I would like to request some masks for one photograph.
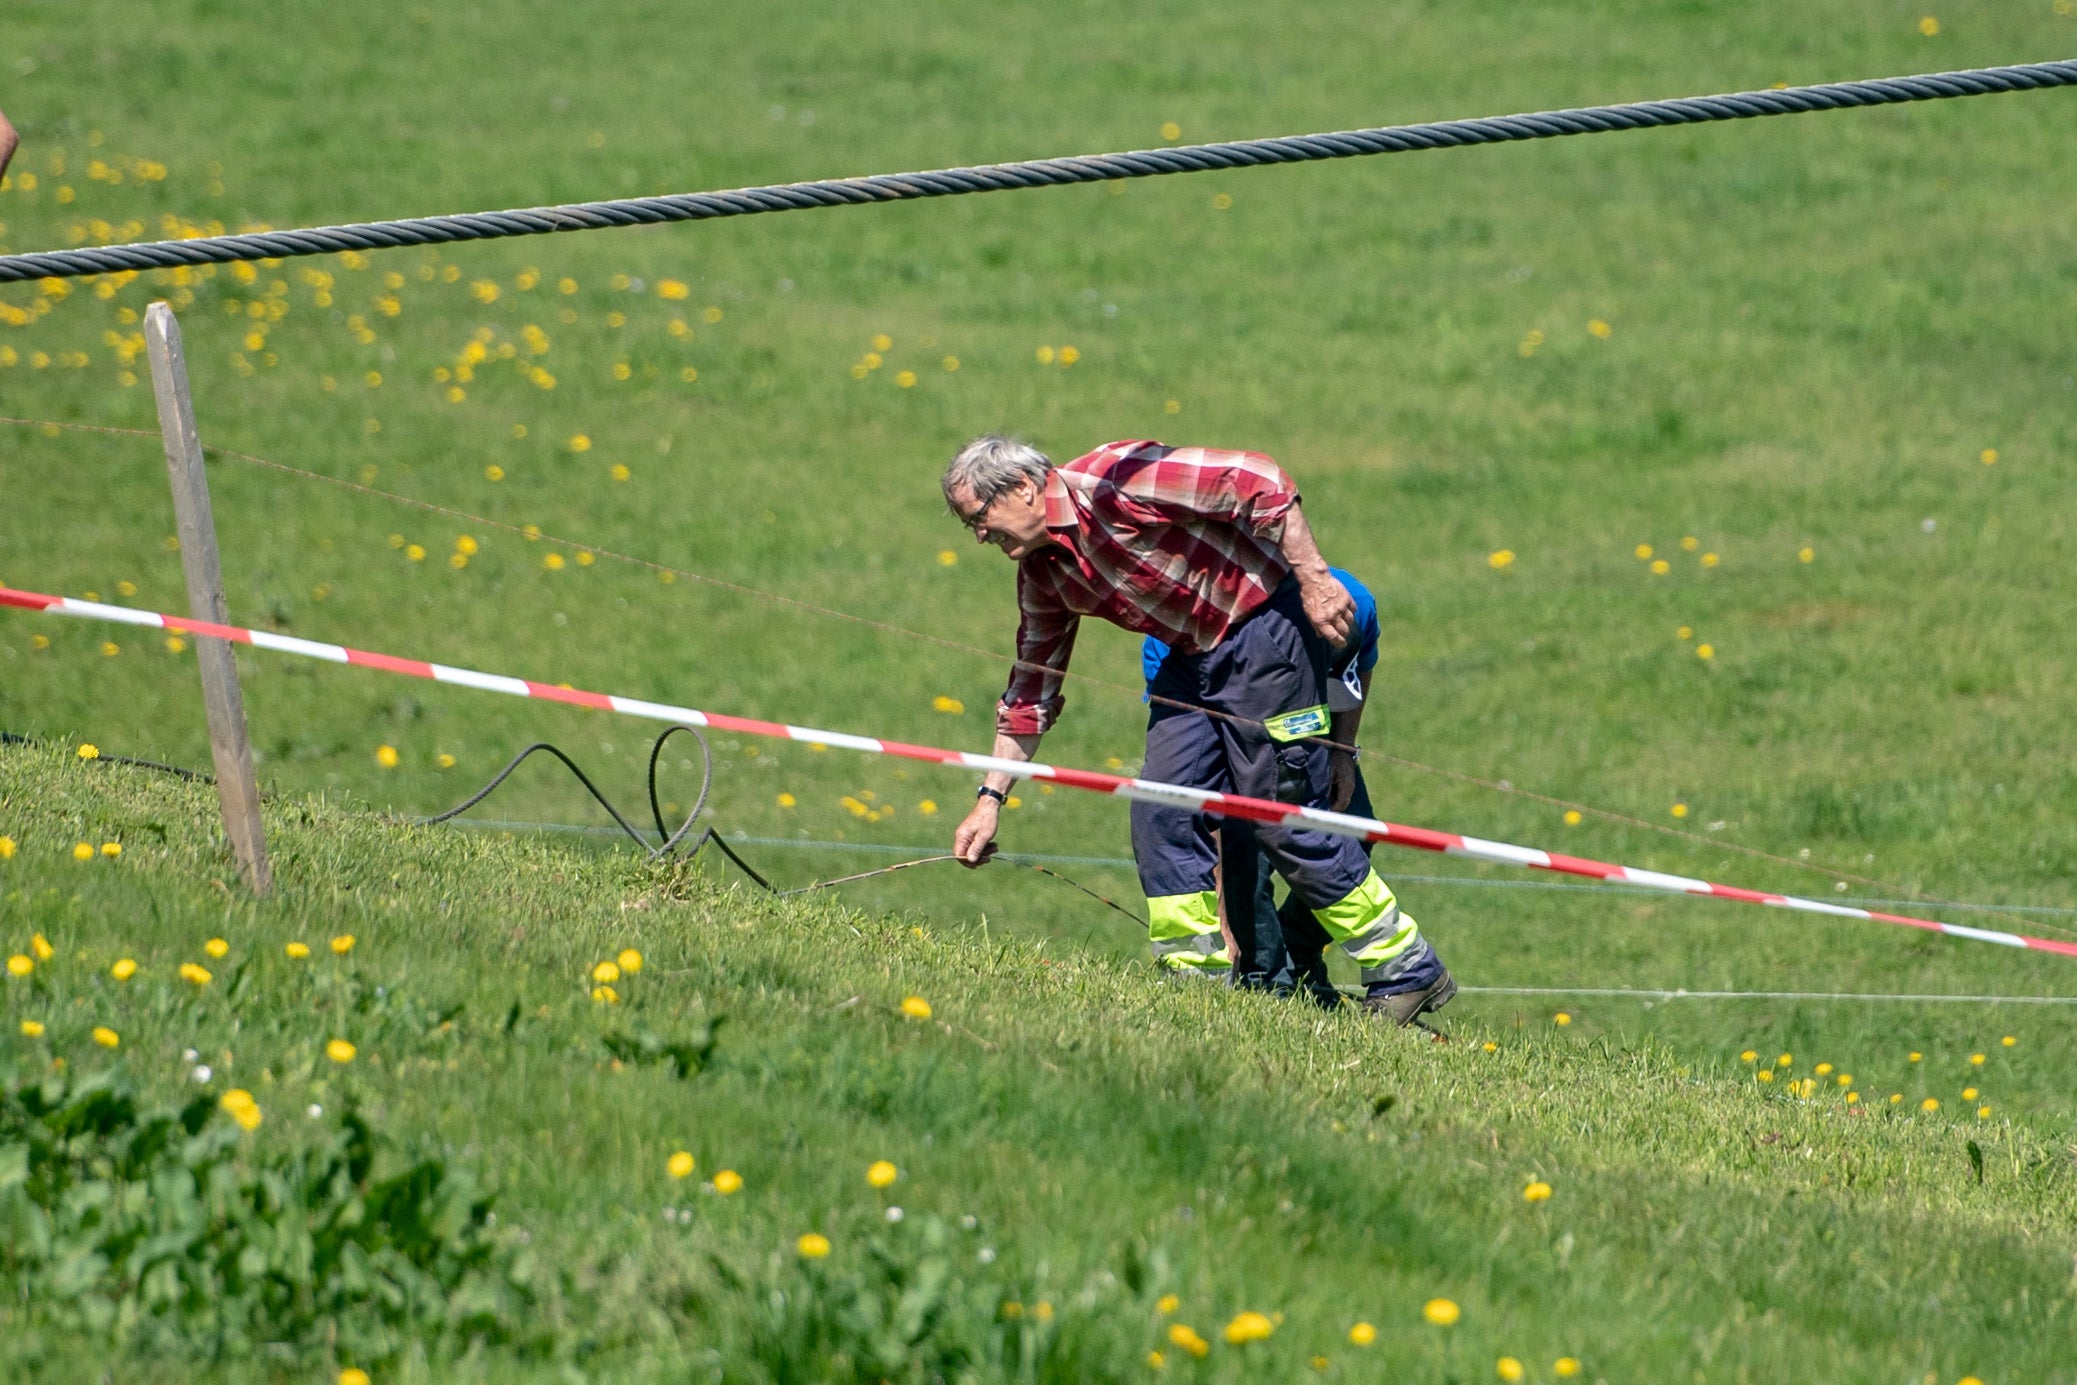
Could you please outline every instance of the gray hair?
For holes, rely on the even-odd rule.
[[[951,505],[954,486],[963,486],[971,491],[974,498],[985,503],[1029,478],[1042,487],[1053,466],[1047,456],[1030,445],[1002,435],[989,434],[969,442],[950,461],[940,481],[947,503]]]

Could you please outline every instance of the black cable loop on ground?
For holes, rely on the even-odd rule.
[[[1364,156],[1793,114],[2077,85],[2077,59],[2052,62],[1317,134],[662,196],[0,256],[0,283],[19,281],[652,224]]]

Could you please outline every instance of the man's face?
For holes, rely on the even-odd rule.
[[[1019,560],[1050,542],[1041,490],[1037,483],[1027,478],[984,502],[969,486],[956,486],[949,497],[961,520],[973,531],[977,542],[996,544],[1011,560]]]

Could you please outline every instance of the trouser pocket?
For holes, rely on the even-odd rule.
[[[1308,747],[1301,745],[1280,745],[1275,750],[1276,775],[1275,786],[1275,798],[1278,802],[1296,805],[1305,805],[1314,797],[1311,770],[1312,755]]]

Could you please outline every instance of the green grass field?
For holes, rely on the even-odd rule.
[[[1004,655],[1014,574],[944,514],[934,475],[966,436],[1008,427],[1063,457],[1121,435],[1265,449],[1298,474],[1325,551],[1378,591],[1387,631],[1371,750],[1619,815],[1627,823],[1380,762],[1373,793],[1389,818],[1803,895],[1971,900],[2035,912],[1901,910],[2064,938],[2077,933],[2070,637],[2077,359],[2066,91],[1498,148],[303,262],[0,294],[0,415],[155,429],[136,316],[156,296],[179,304],[204,441]],[[383,827],[366,810],[445,808],[535,738],[563,744],[627,807],[640,801],[644,726],[256,653],[240,662],[284,872],[279,903],[240,904],[188,790],[64,760],[73,744],[199,766],[207,751],[191,656],[130,632],[14,614],[0,620],[0,728],[53,743],[0,756],[0,942],[44,931],[60,955],[7,995],[0,1065],[106,1067],[85,1029],[113,1023],[143,1091],[170,1097],[195,1033],[276,1074],[254,1142],[291,1141],[319,1034],[278,944],[353,930],[359,971],[436,1009],[466,1000],[441,1077],[358,1063],[355,1088],[400,1139],[442,1139],[504,1187],[502,1206],[574,1270],[543,1302],[563,1361],[604,1378],[766,1371],[753,1291],[719,1289],[711,1256],[757,1268],[807,1228],[832,1235],[828,1274],[860,1274],[874,1157],[915,1174],[914,1209],[981,1216],[1003,1255],[972,1291],[1061,1305],[1043,1374],[1143,1377],[1167,1290],[1215,1345],[1199,1371],[1286,1373],[1320,1350],[1336,1372],[1480,1380],[1508,1353],[1540,1380],[1568,1352],[1603,1379],[2065,1380],[2076,1112],[2061,1008],[1464,995],[1447,1050],[1251,1001],[1154,989],[1127,922],[1034,873],[921,867],[797,908],[726,890],[727,871],[660,876],[589,840]],[[1325,6],[1271,16],[1236,4],[770,11],[613,3],[247,13],[213,2],[135,8],[96,1],[10,11],[3,105],[26,139],[0,203],[0,243],[15,251],[262,223],[286,226],[1124,148],[1285,133],[2069,56],[2077,21],[2050,0],[1943,11],[1889,4]],[[210,472],[234,620],[411,656],[809,725],[984,749],[1004,661],[223,459]],[[1380,853],[1466,984],[2077,996],[2063,959],[1736,905],[1521,886],[1519,874]],[[0,581],[165,610],[184,600],[156,441],[0,424]],[[720,736],[711,818],[778,880],[803,884],[894,860],[853,847],[940,847],[972,791],[965,775]],[[652,956],[638,993],[654,1017],[727,1013],[714,1067],[688,1088],[643,1066],[608,1076],[582,968],[630,944]],[[1138,756],[1137,638],[1088,628],[1049,760],[1098,767]],[[1064,791],[1022,795],[1005,848],[1094,859],[1127,855],[1120,805]],[[215,932],[255,959],[251,1052],[220,989],[178,1004],[172,970]],[[567,778],[534,767],[478,812],[502,820],[602,823]],[[744,1171],[739,1200],[677,1197],[661,1163],[678,1146]],[[1230,1350],[1212,1330],[1242,1308],[1287,1315],[1268,1344]],[[95,1374],[106,1353],[45,1326],[20,1339]],[[1065,873],[1132,904],[1130,870],[1078,863]],[[1741,1051],[1794,1063],[1758,1096]],[[125,949],[145,967],[127,989],[94,979]],[[550,1015],[508,1034],[497,1024],[515,995]],[[1435,1294],[1466,1305],[1456,1329],[1419,1321]],[[664,787],[689,805],[698,777],[685,751]],[[72,861],[83,838],[123,842],[120,860]],[[910,990],[953,1031],[893,1016]],[[1830,1097],[1783,1097],[1823,1061]],[[1848,1118],[1840,1072],[1879,1117]],[[516,1373],[516,1346],[468,1368]],[[64,1014],[33,1044],[16,1019]]]

